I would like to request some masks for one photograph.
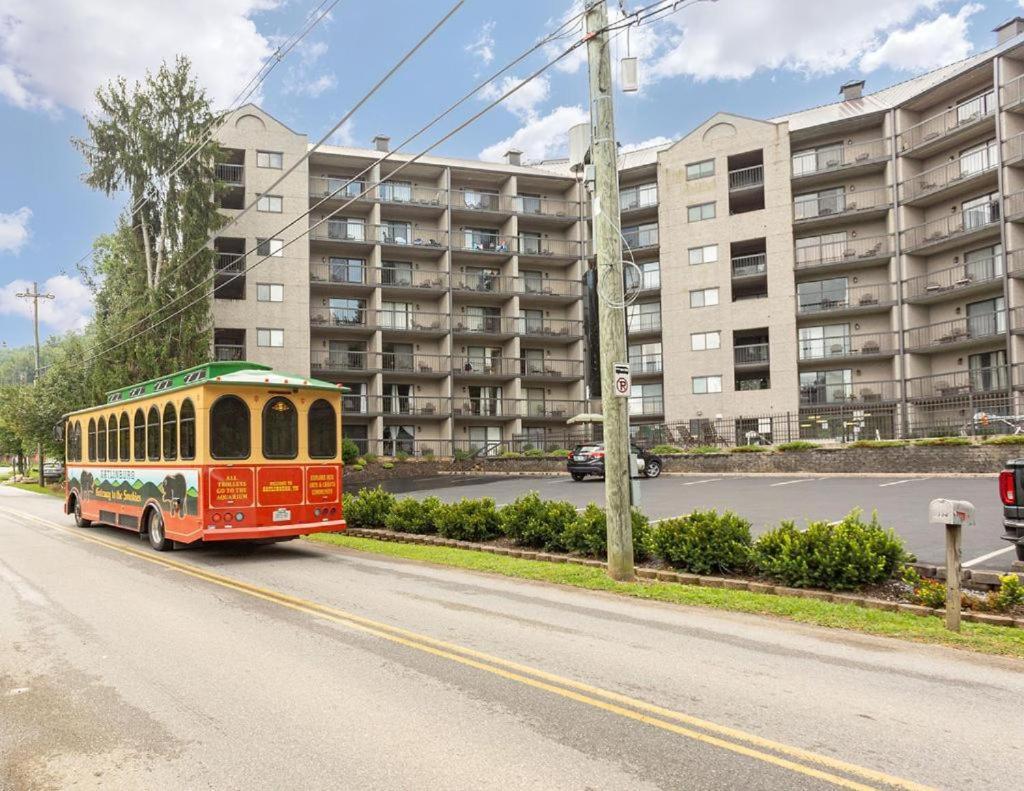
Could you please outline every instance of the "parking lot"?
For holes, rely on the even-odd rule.
[[[732,510],[750,520],[755,535],[784,519],[794,519],[799,524],[812,519],[837,520],[857,506],[869,514],[876,509],[884,526],[893,527],[921,562],[944,564],[944,530],[927,522],[929,500],[939,497],[968,500],[976,506],[977,526],[964,534],[964,561],[969,567],[1008,570],[1015,557],[1012,547],[1001,540],[1001,504],[998,497],[996,476],[975,477],[821,476],[793,475],[724,476],[706,475],[666,475],[654,480],[639,480],[642,510],[653,520],[680,515],[696,509]],[[491,497],[501,506],[528,490],[536,490],[545,498],[567,500],[580,507],[590,502],[604,504],[604,481],[590,478],[577,484],[566,476],[507,477],[491,476],[448,476],[418,481],[394,481],[389,488],[419,497],[434,495],[447,502],[464,497]]]

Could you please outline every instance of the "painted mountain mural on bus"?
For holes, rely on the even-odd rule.
[[[83,500],[95,500],[123,505],[141,506],[151,500],[157,501],[167,516],[198,516],[198,499],[199,495],[198,470],[150,468],[136,470],[120,468],[85,468],[71,467],[68,471],[69,487],[80,491]]]

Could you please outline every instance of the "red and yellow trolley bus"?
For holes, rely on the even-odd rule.
[[[282,540],[314,532],[344,531],[342,508],[341,421],[341,388],[336,384],[274,372],[268,367],[246,362],[214,362],[108,393],[107,404],[74,412],[65,417],[66,466],[65,509],[81,528],[96,522],[145,533],[156,550],[168,550],[177,542],[274,539]]]

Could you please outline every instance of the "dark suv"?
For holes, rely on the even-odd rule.
[[[1003,526],[1004,530],[1003,539],[1015,544],[1017,560],[1024,561],[1024,459],[1014,459],[1006,462],[1006,468],[999,475],[999,491],[1003,506]]]
[[[569,455],[567,462],[567,469],[574,481],[581,481],[589,475],[604,477],[604,444],[599,442],[577,445]],[[645,450],[633,445],[631,450],[638,460],[638,468],[637,473],[647,478],[655,478],[659,476],[663,468],[663,463],[661,458]]]

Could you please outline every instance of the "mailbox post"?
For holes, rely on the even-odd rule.
[[[931,501],[929,509],[929,522],[945,525],[946,541],[946,628],[959,633],[961,616],[962,527],[974,527],[975,507],[969,502],[940,498]]]

